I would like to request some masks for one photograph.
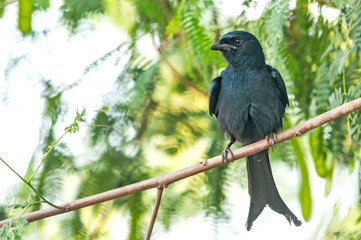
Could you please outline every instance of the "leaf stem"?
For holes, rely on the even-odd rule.
[[[87,126],[92,128],[92,129],[96,127],[109,128],[113,128],[111,126],[102,124],[88,124],[90,125],[85,125]]]
[[[30,182],[30,181],[25,180],[22,176],[15,171],[11,166],[6,163],[6,161],[1,158],[0,159],[12,172],[13,172],[27,185],[45,202],[51,206],[52,206],[59,209],[62,208],[50,202],[44,197],[34,188]]]
[[[30,207],[38,203],[41,203],[45,201],[36,201],[34,202],[29,204],[19,217],[19,218],[23,218],[22,217]]]
[[[49,147],[48,151],[46,152],[42,158],[40,163],[36,170],[33,173],[29,180],[29,182],[30,184],[34,176],[37,172],[45,160],[46,158],[50,153],[55,146],[68,132],[69,131],[65,131],[61,137]]]
[[[58,209],[62,209],[63,208],[52,203],[46,199],[33,187],[31,183],[26,181],[26,183],[40,198],[46,203],[53,207]]]

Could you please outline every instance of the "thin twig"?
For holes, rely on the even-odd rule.
[[[19,218],[23,218],[22,217],[27,211],[30,207],[36,204],[42,203],[45,201],[36,201],[34,202],[29,204],[19,217]]]
[[[137,139],[141,139],[144,134],[146,131],[150,115],[150,112],[155,109],[153,108],[157,105],[156,104],[151,97],[146,104],[143,110],[142,116],[141,117],[140,128],[139,128],[135,137]]]
[[[165,175],[142,181],[105,192],[80,199],[61,205],[62,209],[50,208],[44,209],[24,215],[23,218],[30,222],[72,211],[82,208],[122,197],[153,188],[157,188],[160,186],[166,186],[170,184],[197,174],[222,165],[223,163],[221,156],[214,157],[188,167]],[[298,136],[298,137],[309,131],[350,113],[361,109],[361,98],[351,101],[329,111],[291,128],[277,134],[277,144]],[[233,151],[234,155],[234,159],[232,159],[230,155],[228,161],[231,162],[244,157],[249,156],[273,146],[273,142],[269,142],[265,139],[254,143]],[[5,224],[19,217],[16,217],[0,221],[0,227]]]
[[[153,212],[150,223],[148,229],[147,235],[146,236],[146,240],[150,240],[150,239],[155,222],[159,208],[163,191],[164,188],[163,187],[159,187],[157,192],[157,196]]]
[[[6,161],[1,158],[0,157],[0,161],[1,161],[12,171],[27,185],[46,203],[55,208],[57,208],[59,209],[60,207],[54,204],[49,201],[36,190],[29,181],[26,180],[11,167]]]
[[[29,183],[30,184],[34,176],[40,168],[43,163],[47,157],[53,149],[58,143],[68,132],[69,131],[65,131],[57,141],[52,144],[48,150],[44,155],[41,160],[40,163],[29,179],[28,181]]]

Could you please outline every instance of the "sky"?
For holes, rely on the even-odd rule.
[[[34,38],[23,38],[17,29],[17,3],[7,6],[3,17],[0,21],[0,32],[3,33],[0,39],[0,157],[7,161],[15,170],[24,175],[29,161],[37,146],[44,102],[41,98],[42,87],[37,80],[40,75],[45,79],[51,79],[56,86],[63,87],[65,83],[72,83],[81,77],[86,66],[117,46],[126,39],[126,35],[104,16],[87,21],[81,33],[71,37],[66,28],[59,21],[60,15],[58,8],[62,1],[51,1],[52,5],[46,12],[39,12],[34,15],[33,26],[36,31],[52,29],[47,35]],[[332,190],[327,197],[324,192],[325,181],[317,177],[312,164],[308,159],[313,200],[313,215],[310,222],[303,221],[298,199],[299,173],[296,169],[289,169],[285,164],[277,163],[272,165],[274,177],[280,193],[289,207],[303,222],[302,227],[289,226],[285,218],[267,208],[255,222],[251,231],[246,232],[245,225],[248,212],[249,200],[247,189],[241,189],[237,186],[230,186],[232,209],[231,224],[221,224],[217,226],[219,239],[258,239],[276,235],[278,239],[319,239],[333,216],[333,208],[337,202],[341,218],[346,216],[350,207],[359,199],[353,188],[358,184],[358,164],[352,175],[340,166],[336,170],[338,179],[334,180]],[[87,109],[86,119],[88,123],[100,107],[107,94],[112,89],[114,80],[122,69],[114,66],[116,59],[110,57],[104,64],[85,75],[80,85],[65,93],[65,98],[69,107],[69,111],[58,125],[57,136],[61,135],[65,126],[73,121],[76,109]],[[186,219],[173,227],[171,231],[166,233],[155,230],[154,235],[156,239],[214,239],[215,233],[213,223],[200,216],[190,219]],[[88,128],[82,124],[79,133],[67,135],[64,140],[70,147],[79,160],[91,158],[92,154],[84,145],[84,137]],[[0,203],[6,202],[9,193],[21,182],[10,170],[0,163]],[[215,1],[222,17],[238,15],[243,8],[238,1]],[[118,215],[114,217],[115,226],[110,226],[112,239],[125,239],[127,220]],[[260,1],[256,7],[248,13],[250,18],[257,19],[268,1]],[[155,49],[145,36],[143,51],[150,57],[154,57]],[[6,71],[10,58],[21,59],[12,71]],[[66,197],[67,202],[73,200],[71,194]],[[330,18],[339,13],[332,13]]]

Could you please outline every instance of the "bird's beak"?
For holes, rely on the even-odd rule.
[[[214,43],[216,44],[212,45],[210,49],[212,50],[221,51],[230,51],[232,49],[236,49],[236,47],[232,45],[224,43]]]

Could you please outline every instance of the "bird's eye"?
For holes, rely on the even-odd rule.
[[[241,39],[235,39],[235,42],[234,42],[236,46],[237,46],[241,45],[242,41]]]

